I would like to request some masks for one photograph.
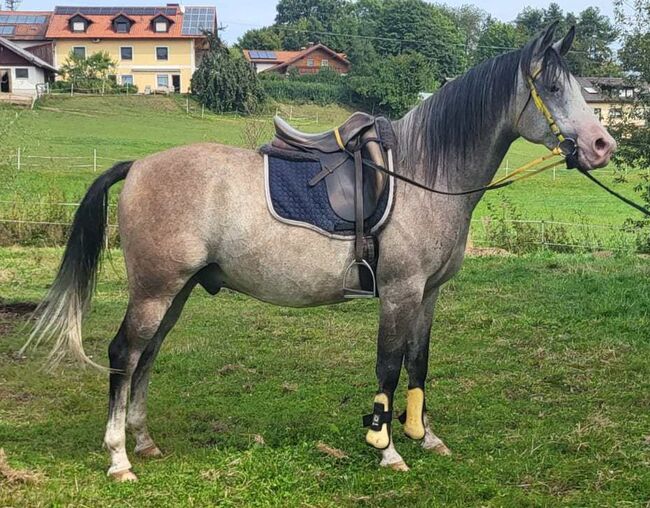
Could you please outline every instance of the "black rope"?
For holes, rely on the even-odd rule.
[[[396,173],[377,165],[373,162],[364,158],[363,163],[373,169],[424,190],[437,194],[451,196],[458,196],[467,195],[480,192],[502,188],[514,183],[514,181],[509,181],[494,185],[489,185],[465,191],[454,192],[438,190]],[[352,152],[346,149],[346,153],[352,157]]]
[[[625,203],[639,211],[647,216],[650,216],[650,211],[642,206],[632,201],[613,190],[608,187],[600,181],[593,176],[589,171],[583,170],[578,170],[594,183],[603,189],[610,194],[614,196]]]

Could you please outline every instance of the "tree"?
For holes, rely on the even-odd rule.
[[[417,102],[419,93],[427,91],[433,91],[437,86],[434,78],[435,72],[430,61],[418,53],[405,53],[376,60],[368,74],[361,75],[353,71],[349,77],[349,86],[366,109],[375,112],[384,112],[393,118],[403,114]]]
[[[116,64],[107,52],[97,52],[88,57],[84,57],[71,52],[61,67],[60,72],[65,80],[72,82],[77,88],[94,89],[103,89],[112,87],[115,83],[108,77],[116,73]]]
[[[487,24],[487,28],[483,32],[480,37],[475,51],[473,57],[475,64],[490,58],[510,51],[517,46],[518,33],[514,25],[490,19]]]
[[[276,10],[277,10],[276,23],[286,25],[297,22],[302,19],[312,19],[317,20],[327,29],[331,28],[333,21],[338,17],[343,14],[344,9],[348,3],[346,0],[280,0],[277,5]]]
[[[378,26],[378,33],[384,38],[377,41],[376,46],[379,53],[385,55],[397,55],[404,52],[419,53],[432,63],[438,80],[457,75],[465,68],[464,38],[452,19],[445,9],[433,5],[420,0],[385,0],[382,16]]]
[[[597,7],[589,7],[580,13],[576,21],[576,28],[578,36],[574,44],[573,49],[567,56],[570,68],[575,74],[583,76],[608,76],[620,74],[620,69],[613,59],[613,52],[611,46],[616,40],[618,36],[613,24],[607,16],[601,14]]]
[[[256,111],[264,101],[265,95],[256,73],[252,68],[243,58],[240,51],[230,51],[220,40],[216,34],[208,34],[209,50],[203,58],[192,78],[192,90],[200,102],[214,112],[226,112],[235,111],[249,114]]]
[[[650,176],[646,168],[650,165],[650,91],[647,86],[650,81],[650,0],[637,0],[631,13],[627,9],[629,2],[623,5],[622,0],[616,0],[615,5],[618,24],[622,31],[621,36],[623,46],[619,55],[623,63],[624,70],[628,72],[628,80],[636,85],[638,93],[634,107],[621,123],[610,126],[610,130],[619,142],[619,148],[614,157],[618,167],[625,167],[638,170],[641,181],[635,188],[645,203],[650,208]],[[637,233],[637,245],[642,252],[650,252],[650,218],[639,219],[635,216],[626,222],[627,227]],[[644,120],[644,125],[640,126],[637,120]]]
[[[487,29],[490,18],[489,14],[485,11],[472,5],[465,5],[455,8],[447,8],[448,13],[458,28],[465,42],[465,54],[466,62],[471,63],[474,59],[473,55],[476,50],[483,32]]]
[[[283,42],[283,37],[280,31],[277,27],[271,26],[273,27],[267,27],[249,30],[238,39],[236,46],[242,49],[275,50],[281,50]]]

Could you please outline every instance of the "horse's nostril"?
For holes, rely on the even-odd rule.
[[[604,153],[605,152],[609,149],[610,145],[609,144],[605,139],[601,137],[596,140],[594,144],[596,152],[600,153]]]

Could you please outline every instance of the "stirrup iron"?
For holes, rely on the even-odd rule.
[[[350,299],[361,298],[374,298],[376,295],[376,280],[374,271],[368,262],[364,259],[353,260],[348,266],[345,272],[343,282],[343,290],[344,298]],[[372,282],[372,290],[367,290],[360,288],[355,288],[348,284],[352,272],[354,267],[357,267],[359,272],[363,269],[367,270],[370,273]]]

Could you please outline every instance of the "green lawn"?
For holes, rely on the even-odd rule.
[[[92,167],[72,167],[76,164],[91,165],[93,149],[97,149],[99,169],[104,169],[117,160],[136,158],[174,146],[201,141],[212,141],[241,146],[260,144],[269,138],[272,127],[270,114],[259,119],[259,128],[256,122],[232,115],[215,115],[207,113],[201,118],[200,106],[191,101],[191,115],[186,114],[184,98],[132,96],[128,97],[59,97],[47,99],[32,111],[25,111],[15,123],[3,144],[14,154],[17,147],[22,147],[23,170],[0,188],[0,200],[14,200],[16,196],[25,201],[32,201],[45,195],[47,200],[77,201],[95,176]],[[596,187],[574,171],[558,170],[555,180],[551,171],[500,191],[489,193],[480,205],[475,217],[479,218],[487,213],[487,204],[499,205],[505,198],[511,201],[523,218],[619,225],[634,212]],[[323,130],[341,122],[351,112],[339,107],[306,106],[282,106],[279,112],[287,118],[291,115],[296,126],[312,131]],[[514,144],[503,163],[512,169],[546,152],[544,148],[520,140]],[[87,157],[83,160],[29,159],[30,155],[59,157],[64,156]],[[637,180],[631,177],[629,183],[615,186],[629,196],[634,196],[632,189]],[[613,175],[611,169],[600,176],[611,184]]]
[[[396,445],[413,470],[405,474],[378,469],[376,454],[364,445],[359,416],[370,410],[373,391],[377,302],[354,302],[343,305],[301,310],[274,307],[226,291],[214,298],[197,289],[176,328],[170,335],[156,365],[151,389],[150,428],[166,457],[150,463],[133,460],[140,482],[133,485],[112,484],[104,474],[109,461],[101,446],[106,408],[106,376],[65,363],[51,375],[39,370],[45,349],[20,360],[13,355],[25,339],[25,330],[0,312],[0,441],[13,467],[38,470],[44,477],[37,485],[8,484],[0,479],[0,506],[515,506],[646,506],[650,499],[650,319],[649,258],[540,255],[500,258],[469,258],[460,274],[442,292],[432,339],[427,404],[433,416],[434,428],[455,453],[451,458],[428,454],[402,436],[400,424],[395,424]],[[0,248],[0,294],[7,301],[37,301],[51,281],[62,251],[56,249]],[[86,349],[96,360],[105,363],[107,346],[125,309],[125,276],[119,251],[112,251],[112,263],[105,263],[92,313],[85,326]],[[349,458],[335,459],[315,450],[319,440],[343,450]],[[403,408],[405,388],[402,383],[396,405]]]

